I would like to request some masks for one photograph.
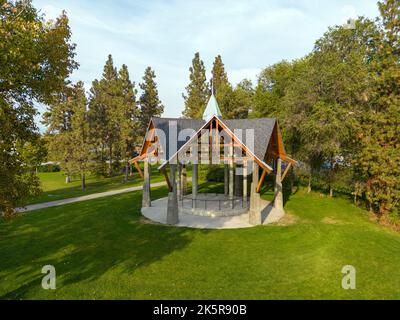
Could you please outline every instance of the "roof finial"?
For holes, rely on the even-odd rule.
[[[216,99],[214,95],[214,91],[213,82],[211,78],[211,95],[208,102],[205,110],[203,114],[203,119],[205,120],[209,120],[212,116],[216,116],[220,118],[222,118],[222,115]]]

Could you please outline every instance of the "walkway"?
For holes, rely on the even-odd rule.
[[[42,203],[29,205],[23,208],[17,208],[16,211],[20,213],[51,207],[58,206],[71,203],[85,201],[104,197],[116,195],[130,192],[142,190],[143,186],[137,186],[123,189],[114,190],[82,196],[71,198]],[[165,182],[160,182],[151,184],[151,187],[156,187],[165,186],[167,182],[163,181]]]

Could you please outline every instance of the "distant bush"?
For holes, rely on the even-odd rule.
[[[224,166],[212,165],[208,168],[206,176],[208,182],[224,182]]]
[[[37,167],[37,171],[40,172],[46,173],[47,172],[57,172],[61,171],[61,169],[59,165],[55,164],[48,164],[44,165],[41,165]]]

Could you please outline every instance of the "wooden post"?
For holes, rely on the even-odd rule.
[[[149,161],[151,160],[147,156],[144,160],[144,180],[142,196],[142,207],[150,207],[151,205],[151,198],[150,177],[151,167]]]
[[[252,181],[254,185],[255,189],[256,188],[259,182],[259,168],[258,164],[254,161],[253,162],[253,181]]]
[[[183,163],[182,166],[182,194],[183,196],[187,194],[187,168],[185,163]]]
[[[169,224],[173,225],[179,223],[178,206],[177,190],[176,177],[176,164],[170,164],[170,178],[172,186],[172,191],[168,195],[167,219],[167,224]]]
[[[277,160],[276,174],[275,185],[275,192],[274,207],[279,210],[282,210],[283,212],[283,202],[282,183],[281,175],[282,173],[282,161],[279,157]]]
[[[229,192],[229,164],[224,164],[224,192],[225,196],[228,196]]]
[[[248,164],[246,160],[243,164],[243,201],[246,201],[247,203],[247,179],[248,167],[247,169]]]
[[[181,200],[182,198],[182,176],[181,178],[182,172],[182,168],[180,163],[178,160],[177,165],[178,172],[177,177],[177,194],[178,200]]]
[[[256,192],[256,189],[259,182],[259,168],[258,164],[254,161],[253,162],[253,180],[251,184],[250,197],[249,223],[253,225],[258,225],[262,224],[262,218],[260,204],[260,194]]]
[[[198,165],[197,163],[193,163],[192,166],[192,198],[195,199],[197,198],[198,186]],[[194,201],[194,207],[196,207],[196,201]]]
[[[237,163],[235,166],[235,196],[240,197],[241,197],[243,193],[242,188],[242,175],[238,174],[237,171],[239,165]]]
[[[231,200],[230,203],[231,208],[233,208],[234,189],[234,168],[233,155],[234,157],[233,150],[233,143],[230,147],[230,151],[229,174],[229,200]]]

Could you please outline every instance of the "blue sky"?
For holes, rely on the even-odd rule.
[[[56,0],[33,0],[34,5],[50,18],[56,17],[63,9],[67,10],[73,35],[72,39],[77,45],[77,60],[81,67],[70,77],[74,81],[83,80],[88,90],[93,79],[101,77],[102,69],[108,54],[112,54],[117,67],[124,63],[128,66],[131,78],[137,85],[141,80],[145,69],[149,64],[156,72],[160,97],[165,107],[164,116],[179,117],[183,109],[182,94],[189,78],[188,69],[195,52],[199,51],[207,69],[207,76],[210,76],[213,60],[216,55],[221,54],[230,80],[234,84],[245,78],[255,81],[261,69],[283,59],[289,60],[302,57],[311,51],[314,43],[330,26],[344,23],[348,18],[362,15],[372,18],[378,15],[376,0],[296,0],[206,1],[186,1],[182,0],[162,1],[139,1],[117,0],[112,1]]]

